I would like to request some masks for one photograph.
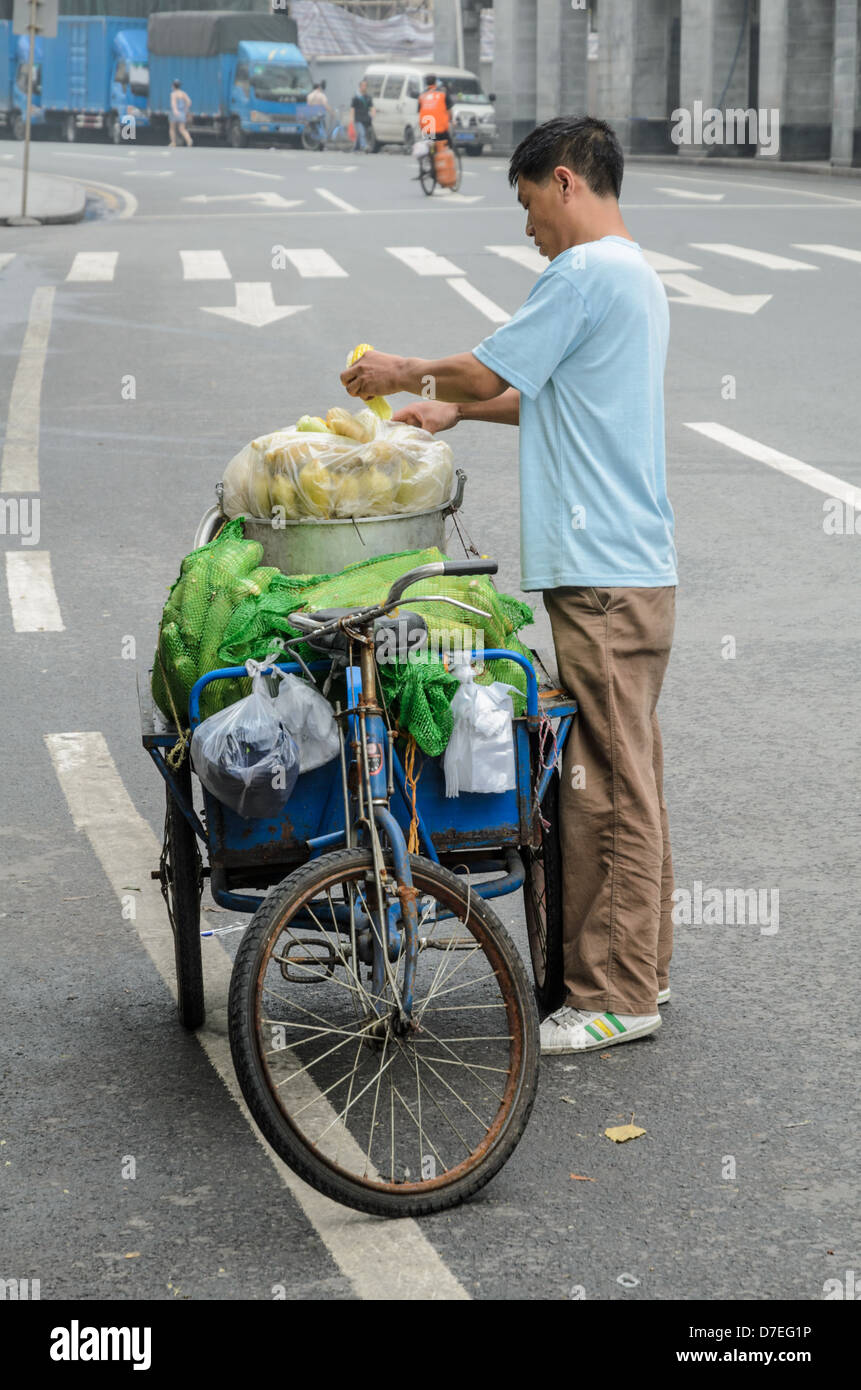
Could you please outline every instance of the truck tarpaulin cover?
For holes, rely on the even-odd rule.
[[[149,54],[176,57],[203,57],[235,52],[241,41],[257,41],[269,43],[298,43],[297,23],[284,14],[246,13],[231,11],[189,11],[150,15],[148,31]]]

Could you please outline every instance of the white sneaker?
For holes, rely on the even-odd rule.
[[[666,988],[658,992],[657,1001],[658,1005],[661,1005],[670,1002],[671,998],[671,989],[668,983]]]
[[[607,1012],[589,1012],[564,1006],[544,1020],[540,1028],[541,1054],[557,1054],[605,1048],[614,1044],[630,1041],[657,1031],[662,1021],[659,1014],[647,1016],[618,1015]]]

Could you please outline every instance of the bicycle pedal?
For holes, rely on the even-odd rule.
[[[317,938],[306,938],[295,938],[279,961],[281,972],[284,979],[294,983],[319,983],[333,976],[335,967],[340,962],[332,945]]]

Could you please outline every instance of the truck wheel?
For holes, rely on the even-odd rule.
[[[19,111],[14,111],[11,121],[11,130],[12,138],[18,141],[24,141],[26,132],[26,124],[24,116]]]
[[[467,154],[473,157],[477,157],[482,154],[483,146],[480,142],[475,144],[466,144],[466,150]]]
[[[69,143],[74,143],[77,139],[77,131],[76,122],[74,114],[69,113],[65,119],[63,125],[63,139]]]
[[[244,148],[248,145],[248,139],[247,134],[243,131],[240,123],[238,119],[234,118],[231,123],[228,134],[228,138],[230,146],[235,149]]]

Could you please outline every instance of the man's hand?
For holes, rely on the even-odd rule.
[[[410,404],[396,412],[392,418],[393,422],[399,422],[422,428],[433,434],[453,428],[460,418],[460,407],[456,404],[437,401],[426,401]]]
[[[397,356],[376,351],[368,351],[358,361],[341,373],[341,381],[348,393],[366,400],[404,390],[402,382],[405,359]]]

